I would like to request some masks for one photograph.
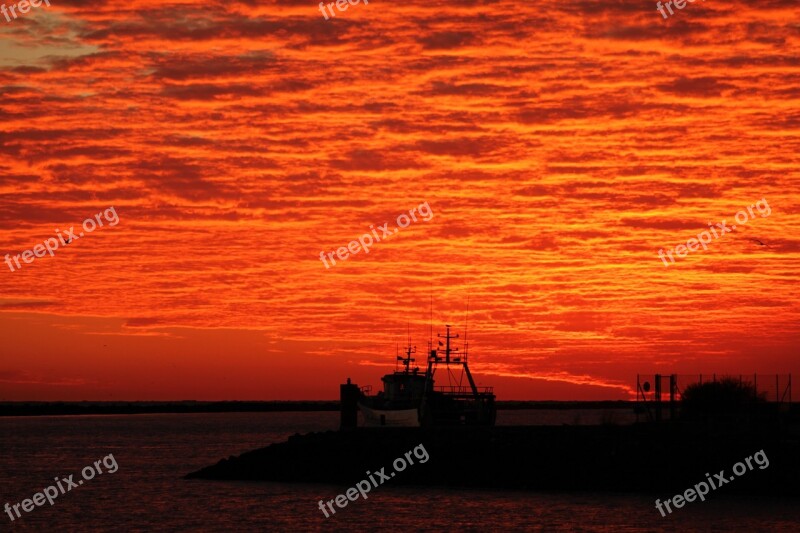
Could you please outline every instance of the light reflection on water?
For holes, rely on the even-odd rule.
[[[115,474],[103,474],[55,500],[55,506],[38,507],[12,523],[5,513],[0,514],[0,530],[35,531],[55,529],[90,531],[157,531],[372,530],[376,529],[497,531],[504,530],[555,531],[800,531],[800,511],[794,499],[777,502],[717,494],[705,502],[696,502],[663,519],[653,506],[656,495],[665,498],[654,481],[654,495],[509,492],[392,486],[389,481],[369,494],[369,500],[356,500],[327,520],[316,505],[320,499],[330,500],[348,488],[328,485],[192,481],[180,479],[185,474],[229,456],[287,439],[290,434],[337,428],[337,412],[289,413],[186,414],[10,418],[0,419],[0,505],[17,503],[50,484],[55,476],[79,475],[80,469],[113,452],[120,468]],[[576,413],[499,412],[498,423],[515,423],[526,420],[542,422],[542,415],[551,423],[573,423]]]

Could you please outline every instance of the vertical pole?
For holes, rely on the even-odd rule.
[[[349,377],[346,384],[340,385],[341,425],[341,429],[351,429],[357,427],[358,402],[360,398],[360,390],[358,386],[352,383]]]
[[[670,377],[670,419],[673,420],[675,419],[675,404],[676,406],[675,397],[675,393],[677,386],[677,374],[671,374]]]
[[[430,350],[433,351],[434,347],[432,343],[432,333],[433,329],[432,324],[432,285],[431,283],[430,304]]]
[[[451,327],[447,326],[446,348],[446,363],[449,369],[450,357],[450,337],[449,333]]]
[[[657,423],[661,421],[661,375],[656,373],[655,378],[655,399],[656,419]]]

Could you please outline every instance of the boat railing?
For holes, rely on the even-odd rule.
[[[433,388],[438,392],[442,392],[447,394],[458,395],[469,395],[473,394],[471,387],[467,386],[437,386]],[[477,387],[478,394],[493,394],[493,387]]]

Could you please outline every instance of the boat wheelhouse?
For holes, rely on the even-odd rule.
[[[342,427],[353,427],[356,421],[355,408],[360,409],[366,427],[395,426],[409,427],[449,425],[494,425],[496,416],[495,397],[492,387],[477,387],[468,365],[467,343],[465,341],[463,353],[451,346],[451,340],[457,339],[460,335],[450,335],[451,326],[446,324],[446,335],[439,334],[438,349],[432,347],[432,339],[429,345],[426,371],[422,374],[419,368],[411,365],[417,360],[411,356],[417,351],[409,342],[404,357],[398,356],[396,360],[402,364],[402,368],[382,377],[383,390],[371,396],[371,387],[359,388],[348,381],[347,385],[342,385]],[[434,380],[437,370],[445,373],[450,384],[446,386],[436,386]]]

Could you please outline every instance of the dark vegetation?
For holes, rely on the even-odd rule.
[[[690,385],[683,391],[680,408],[681,419],[686,421],[717,422],[729,421],[734,422],[741,422],[766,413],[768,405],[764,394],[759,394],[752,383],[729,377],[725,377],[716,381]],[[778,405],[772,404],[771,408],[775,409]]]

